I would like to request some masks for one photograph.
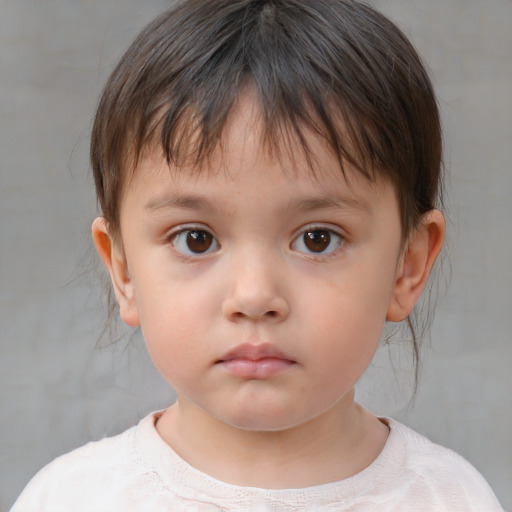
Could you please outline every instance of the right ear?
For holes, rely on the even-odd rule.
[[[104,217],[98,217],[93,221],[92,228],[92,235],[94,243],[98,253],[106,267],[110,275],[117,302],[119,306],[120,316],[127,325],[137,328],[140,324],[140,320],[136,304],[133,283],[129,275],[127,263],[124,251],[120,243],[115,241],[109,232],[107,223]]]

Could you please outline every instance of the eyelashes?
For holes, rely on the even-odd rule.
[[[333,229],[325,226],[320,226],[310,225],[301,230],[297,236],[291,242],[290,247],[293,251],[310,256],[328,256],[334,254],[337,250],[341,248],[345,240],[343,236]],[[184,227],[171,234],[168,238],[171,244],[176,251],[185,257],[198,258],[218,251],[221,247],[220,243],[210,230],[200,226],[191,226],[189,227]]]

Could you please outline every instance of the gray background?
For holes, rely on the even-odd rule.
[[[167,405],[174,395],[153,368],[137,335],[100,350],[95,348],[104,320],[101,277],[91,245],[88,229],[96,211],[87,159],[88,139],[94,108],[101,88],[118,57],[141,27],[169,4],[163,0],[0,0],[0,510],[7,510],[31,476],[54,457],[89,440],[120,432],[150,410]],[[445,126],[449,231],[447,251],[438,278],[441,291],[430,341],[423,355],[424,366],[416,399],[411,403],[412,377],[409,354],[397,343],[390,349],[382,349],[359,386],[359,398],[377,413],[396,417],[434,440],[459,451],[486,476],[505,508],[512,511],[512,370],[512,230],[512,28],[512,4],[511,0],[385,0],[373,2],[401,25],[411,37],[430,66],[439,97]]]

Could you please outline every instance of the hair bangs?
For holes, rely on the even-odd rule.
[[[262,125],[262,145],[278,157],[285,150],[290,157],[302,150],[314,173],[314,157],[307,143],[306,131],[321,137],[337,157],[342,174],[347,163],[372,181],[377,175],[389,179],[396,187],[406,232],[415,224],[422,213],[433,208],[438,192],[441,152],[440,123],[434,94],[428,77],[419,57],[405,36],[386,18],[364,4],[352,1],[302,0],[217,0],[213,2],[186,0],[178,3],[148,26],[132,44],[109,80],[98,109],[91,144],[91,156],[102,213],[116,227],[118,219],[120,187],[145,150],[160,148],[171,167],[193,162],[198,169],[219,145],[239,97],[249,88],[253,88]]]

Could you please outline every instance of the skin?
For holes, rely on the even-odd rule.
[[[382,450],[388,435],[388,427],[354,401],[354,386],[374,357],[385,321],[401,321],[411,312],[423,289],[435,259],[441,249],[445,226],[442,214],[436,210],[427,213],[404,246],[397,199],[392,185],[381,179],[372,184],[348,168],[345,180],[335,157],[312,135],[308,136],[317,167],[315,179],[299,149],[291,160],[284,155],[278,160],[262,148],[257,111],[251,95],[243,95],[227,127],[223,143],[204,170],[195,173],[193,168],[170,169],[157,150],[143,157],[123,193],[120,215],[120,236],[112,237],[103,218],[96,219],[92,227],[96,246],[111,275],[122,318],[128,325],[141,327],[150,354],[159,372],[177,390],[177,402],[160,417],[156,426],[161,437],[188,463],[216,478],[232,484],[270,488],[297,488],[337,481],[356,474],[372,463]],[[271,357],[272,372],[262,362],[250,376],[235,372],[224,362],[229,352],[244,344],[258,351],[261,346],[279,351],[279,357]],[[197,246],[186,241],[192,230],[207,239],[205,252],[195,252]],[[308,245],[307,232],[329,243]],[[235,370],[246,367],[239,361],[234,363]]]

